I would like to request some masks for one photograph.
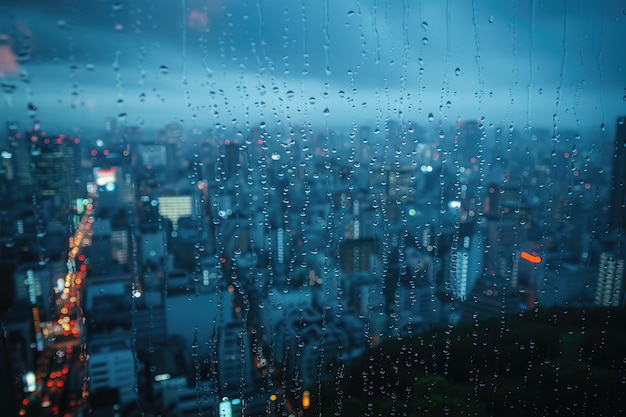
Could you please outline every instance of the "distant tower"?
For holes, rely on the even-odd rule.
[[[13,169],[18,191],[27,195],[33,192],[34,186],[34,180],[31,171],[31,152],[32,144],[38,140],[37,136],[28,134],[23,136],[17,133],[14,136],[9,138],[13,156],[12,157],[14,165]]]
[[[79,160],[77,144],[73,139],[68,138],[64,135],[60,135],[56,137],[43,137],[38,139],[33,148],[31,154],[31,175],[41,196],[54,196],[65,192],[70,194],[70,196],[74,196],[77,192],[74,180],[78,177],[77,165]]]
[[[610,229],[621,229],[622,234],[626,229],[626,217],[624,214],[626,210],[626,116],[622,116],[618,118],[616,133],[611,182],[611,202],[609,220],[609,225]]]
[[[222,159],[222,168],[223,174],[226,179],[232,178],[239,174],[240,170],[241,160],[242,155],[241,154],[239,145],[227,140],[224,146],[224,155]]]
[[[235,396],[242,391],[248,393],[252,392],[255,387],[252,375],[251,354],[251,349],[250,342],[242,322],[236,318],[233,313],[234,303],[234,296],[228,291],[222,292],[223,298],[221,323],[218,329],[219,334],[217,352],[219,357],[218,366],[218,378],[222,395]]]
[[[529,230],[531,226],[532,214],[529,206],[523,200],[521,186],[510,184],[503,185],[489,184],[485,203],[486,223],[486,243],[490,248],[485,255],[486,266],[490,272],[502,277],[510,276],[513,269],[515,258],[515,248],[518,242],[522,242],[527,240]]]
[[[620,305],[620,298],[622,290],[622,282],[624,278],[624,259],[618,257],[612,252],[602,252],[599,262],[596,287],[595,304],[599,306],[616,306]]]
[[[481,141],[483,140],[483,131],[479,121],[473,120],[466,120],[457,123],[457,133],[454,139],[458,147],[458,152],[461,166],[467,166],[475,163],[479,155]]]

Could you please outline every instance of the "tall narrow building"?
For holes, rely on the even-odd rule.
[[[596,286],[595,304],[599,306],[620,306],[622,290],[622,284],[624,277],[624,259],[618,257],[612,252],[603,252],[600,257]]]
[[[626,230],[626,133],[626,116],[622,116],[618,118],[616,132],[615,146],[613,158],[613,163],[611,181],[611,202],[609,220],[609,227],[613,230],[620,229],[623,234]]]

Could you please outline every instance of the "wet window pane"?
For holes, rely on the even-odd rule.
[[[221,416],[623,415],[626,389],[625,276],[626,58],[619,41],[626,38],[626,7],[613,1],[586,2],[455,0],[439,2],[364,0],[348,2],[329,1],[225,0],[48,2],[7,0],[0,7],[0,325],[0,400],[9,416]]]

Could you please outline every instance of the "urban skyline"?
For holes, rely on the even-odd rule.
[[[552,306],[623,306],[624,252],[623,233],[612,234],[611,205],[621,183],[612,170],[603,170],[620,150],[620,136],[600,152],[594,152],[598,144],[571,131],[553,141],[550,128],[526,141],[506,139],[515,131],[502,132],[504,138],[486,136],[478,120],[459,122],[451,137],[391,123],[381,132],[363,125],[343,147],[333,147],[334,131],[299,131],[301,143],[257,127],[231,140],[170,123],[155,133],[117,125],[115,118],[108,118],[104,130],[85,137],[47,133],[40,124],[23,131],[10,122],[3,148],[4,238],[3,263],[10,277],[9,318],[19,311],[33,311],[11,325],[13,342],[32,338],[34,354],[25,364],[39,357],[36,378],[53,384],[51,388],[35,386],[33,403],[54,416],[56,410],[104,410],[117,404],[130,416],[140,412],[216,412],[221,397],[243,403],[246,415],[302,412],[303,395],[336,379],[341,370],[371,349],[436,328],[454,327]],[[61,353],[58,371],[46,371],[48,355],[35,352]],[[70,247],[59,252],[59,243],[71,232]],[[31,318],[38,332],[16,330],[21,326],[32,329]],[[202,402],[196,403],[198,388],[204,391]],[[564,271],[573,278],[563,282]]]
[[[626,415],[626,229],[626,53],[626,8],[618,2],[448,0],[444,2],[360,0],[351,2],[256,0],[106,1],[5,0],[0,9],[0,403],[9,417],[194,417],[313,417],[460,415],[489,416]]]

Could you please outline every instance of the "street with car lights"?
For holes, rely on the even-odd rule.
[[[87,271],[87,267],[82,249],[91,244],[93,217],[93,204],[89,203],[76,226],[76,232],[69,238],[68,247],[67,272],[63,281],[55,283],[51,301],[52,309],[51,316],[53,320],[42,324],[44,339],[44,346],[37,363],[35,391],[27,393],[23,400],[19,415],[24,416],[56,416],[71,417],[83,415],[88,394],[85,378],[85,364],[87,357],[83,334],[84,324],[81,302],[81,294]]]

